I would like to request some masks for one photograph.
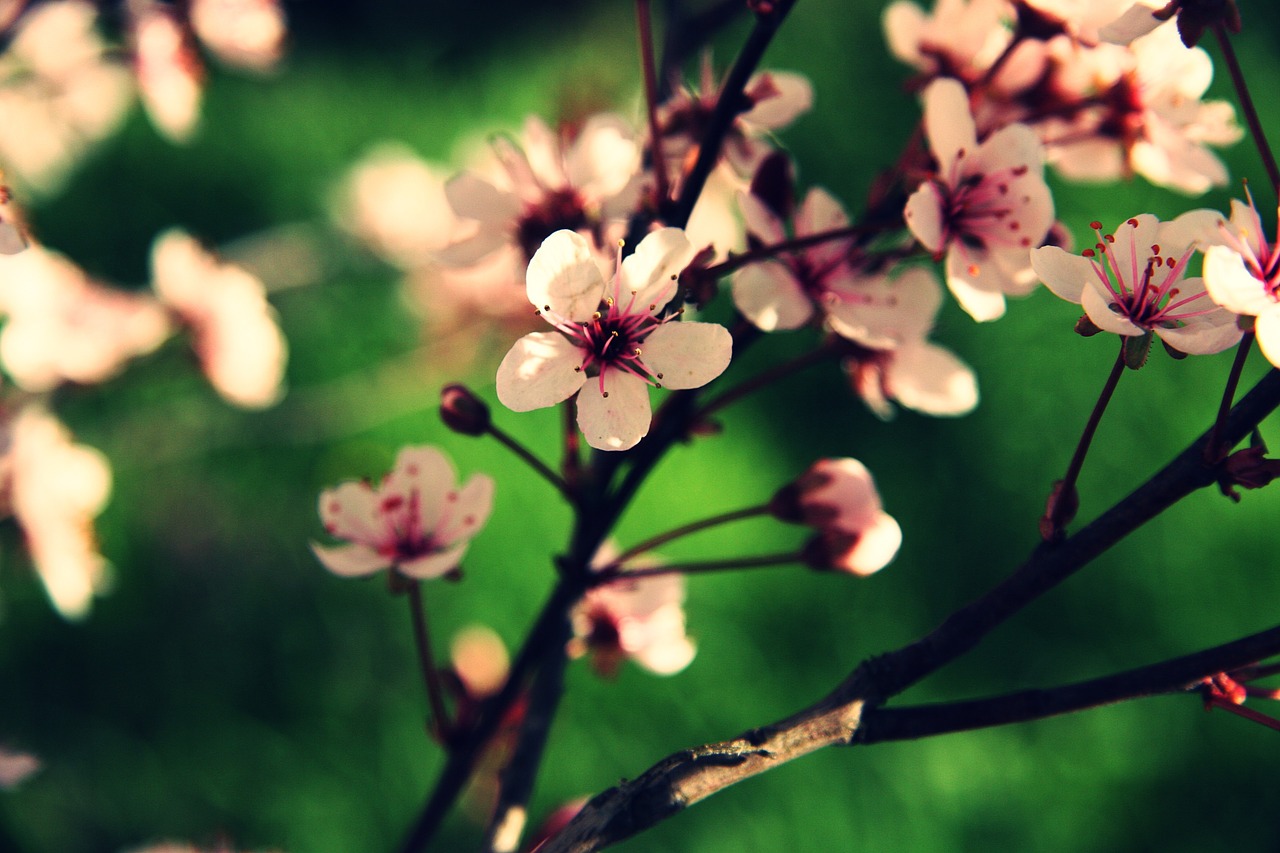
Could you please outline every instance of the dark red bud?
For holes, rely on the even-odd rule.
[[[490,425],[490,414],[488,406],[464,385],[452,384],[442,388],[440,412],[441,419],[450,429],[463,435],[480,436],[487,432]]]

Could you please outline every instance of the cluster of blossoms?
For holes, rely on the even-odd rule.
[[[1241,138],[1232,107],[1224,102],[1201,102],[1212,77],[1212,63],[1203,49],[1186,47],[1175,24],[1153,17],[1150,5],[1132,11],[1133,0],[939,0],[929,13],[910,0],[897,0],[885,10],[884,27],[893,54],[918,70],[920,85],[944,76],[961,80],[970,93],[980,138],[1017,122],[1032,128],[1045,147],[1047,159],[1063,176],[1073,180],[1110,181],[1135,172],[1162,186],[1196,194],[1226,183],[1226,169],[1208,147],[1233,143]]]
[[[39,400],[66,385],[95,385],[118,375],[131,360],[154,351],[178,332],[188,331],[202,367],[218,394],[236,406],[256,409],[273,404],[282,395],[286,345],[259,279],[241,267],[218,260],[183,232],[171,231],[157,238],[153,254],[153,294],[124,290],[95,282],[68,258],[37,244],[19,246],[19,251],[0,258],[0,366],[16,387],[3,404],[2,431],[3,507],[22,529],[36,568],[58,610],[67,617],[82,617],[106,580],[106,561],[97,551],[91,521],[105,505],[110,489],[110,468],[100,452],[72,442],[68,432]]]
[[[1205,283],[1186,274],[1192,253],[1214,241],[1214,264],[1263,282],[1262,295],[1236,296],[1262,318],[1276,301],[1271,255],[1241,208],[1231,220],[1201,211],[1163,225],[1139,215],[1080,255],[1069,254],[1044,174],[1047,163],[1069,179],[1110,180],[1132,171],[1189,193],[1223,183],[1226,174],[1206,146],[1237,139],[1230,106],[1199,103],[1209,79],[1208,58],[1180,42],[1175,26],[1136,20],[1120,0],[1081,4],[1036,0],[940,0],[931,12],[899,0],[883,16],[892,52],[918,69],[923,144],[909,146],[892,181],[873,192],[869,222],[854,222],[837,196],[819,186],[797,193],[790,160],[771,137],[811,108],[813,89],[796,73],[769,71],[751,77],[712,165],[699,160],[723,93],[706,61],[699,87],[674,85],[672,96],[651,106],[648,136],[617,113],[599,113],[555,127],[530,117],[518,134],[495,136],[482,157],[453,177],[399,147],[381,147],[355,169],[340,192],[338,216],[348,231],[412,279],[437,330],[479,317],[510,336],[533,313],[551,326],[519,336],[496,369],[496,398],[517,413],[572,402],[580,435],[592,449],[622,453],[644,444],[652,425],[651,389],[692,392],[719,380],[747,335],[684,316],[714,299],[724,278],[741,328],[773,333],[810,329],[819,334],[819,353],[840,360],[855,392],[882,418],[892,415],[892,402],[929,415],[963,415],[978,403],[973,370],[931,338],[943,293],[933,262],[962,309],[979,322],[1001,317],[1008,297],[1026,295],[1042,280],[1057,294],[1083,305],[1092,325],[1133,339],[1156,334],[1178,352],[1218,352],[1241,337],[1234,313],[1209,303]],[[312,546],[323,563],[337,574],[362,575],[386,568],[414,580],[452,574],[490,508],[492,483],[478,474],[459,490],[451,464],[432,448],[410,448],[380,486],[353,481],[321,495],[321,519],[344,546]],[[572,613],[572,655],[590,654],[598,670],[612,674],[625,657],[661,673],[679,671],[695,650],[685,633],[683,576],[623,559],[584,586]],[[815,528],[795,562],[862,575],[876,572],[896,556],[902,534],[861,461],[822,459],[765,507],[774,518]],[[481,423],[451,426],[473,436],[492,430],[486,410]],[[572,499],[580,485],[566,469],[561,490]],[[666,224],[678,199],[689,202],[673,228]]]
[[[116,129],[129,109],[135,89],[155,128],[175,143],[189,140],[197,128],[204,70],[197,42],[227,65],[258,72],[270,71],[281,56],[285,32],[284,12],[278,0],[195,0],[183,5],[144,0],[124,4],[120,36],[127,62],[99,31],[99,7],[85,0],[53,0],[38,4],[10,3],[5,12],[20,16],[2,23],[13,32],[0,58],[0,158],[19,185],[47,192],[57,189],[76,160]]]

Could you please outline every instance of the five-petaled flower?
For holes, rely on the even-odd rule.
[[[618,263],[610,288],[585,237],[564,229],[547,237],[532,259],[526,275],[527,294],[541,316],[556,329],[552,332],[535,332],[520,338],[504,358],[497,372],[498,400],[516,412],[552,406],[577,394],[577,419],[589,445],[600,450],[626,450],[647,434],[651,418],[648,385],[679,389],[698,388],[720,375],[731,360],[732,340],[726,328],[713,323],[675,322],[680,312],[666,308],[677,292],[677,275],[694,252],[682,230],[668,227],[645,236],[632,255]]]
[[[1099,238],[1094,247],[1077,256],[1056,247],[1043,247],[1030,253],[1034,269],[1045,285],[1059,297],[1081,305],[1096,328],[1126,337],[1140,338],[1153,331],[1172,349],[1182,353],[1205,354],[1220,352],[1240,341],[1241,333],[1233,313],[1212,303],[1201,278],[1185,278],[1186,270],[1208,211],[1193,211],[1164,224],[1148,213],[1129,218],[1112,234],[1103,234],[1100,223],[1091,223]]]
[[[820,459],[796,480],[779,490],[771,502],[772,513],[781,520],[813,526],[818,532],[804,548],[806,562],[814,568],[833,569],[865,576],[880,570],[895,557],[902,540],[901,529],[895,519],[883,511],[881,501],[870,472],[860,461],[850,458]]]
[[[402,448],[393,469],[377,487],[367,481],[348,481],[321,493],[318,510],[327,531],[336,538],[347,540],[350,544],[335,546],[311,545],[314,552],[328,570],[343,576],[363,576],[391,566],[410,578],[427,579],[442,576],[457,567],[473,537],[485,523],[492,505],[493,480],[484,474],[475,474],[459,489],[453,464],[441,451],[427,446]]]
[[[1230,222],[1219,217],[1203,242],[1211,244],[1206,248],[1203,272],[1205,284],[1210,297],[1221,306],[1237,314],[1255,317],[1255,331],[1260,348],[1273,365],[1280,365],[1280,247],[1268,241],[1258,213],[1250,196],[1248,204],[1233,199]]]
[[[946,254],[946,281],[955,298],[976,321],[997,320],[1005,312],[1005,294],[1025,295],[1035,283],[1027,258],[1029,249],[1042,244],[1053,222],[1054,210],[1051,194],[1043,178],[1044,151],[1033,130],[1023,124],[1009,124],[979,143],[965,88],[955,79],[944,78],[932,82],[923,94],[925,131],[938,168],[934,178],[921,184],[909,198],[904,211],[905,223],[923,246],[940,258]]]

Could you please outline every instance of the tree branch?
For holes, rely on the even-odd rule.
[[[677,753],[658,763],[635,780],[601,793],[544,849],[544,853],[586,853],[628,838],[725,787],[825,746],[860,742],[863,714],[869,722],[882,714],[880,725],[908,737],[948,730],[947,713],[967,714],[972,728],[988,717],[999,725],[1001,713],[1016,721],[1019,713],[1046,716],[1132,696],[1183,689],[1198,677],[1254,662],[1280,649],[1280,627],[1225,646],[1106,679],[1066,686],[1060,696],[1038,691],[931,708],[883,709],[880,704],[976,646],[979,641],[1023,607],[1073,574],[1134,530],[1186,495],[1215,482],[1215,469],[1203,464],[1203,451],[1210,437],[1206,432],[1153,477],[1074,536],[1057,545],[1041,543],[1017,571],[978,600],[952,614],[936,630],[915,643],[862,663],[826,698],[784,720],[724,742]],[[1280,403],[1280,371],[1271,370],[1233,410],[1220,434],[1233,446]],[[880,740],[897,739],[882,733]]]

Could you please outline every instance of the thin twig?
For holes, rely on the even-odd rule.
[[[1222,23],[1218,21],[1213,28],[1214,34],[1220,47],[1243,113],[1266,170],[1274,193],[1280,196],[1280,169],[1264,133],[1259,117],[1229,36]]]

